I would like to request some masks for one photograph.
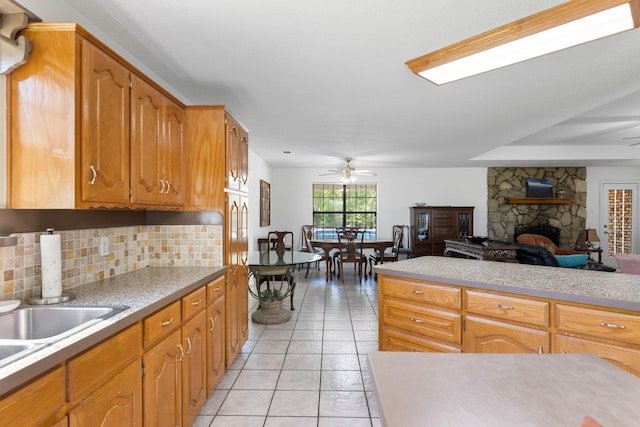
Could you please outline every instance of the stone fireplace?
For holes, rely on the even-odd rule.
[[[574,247],[580,231],[586,227],[586,167],[561,167],[559,168],[488,168],[487,182],[488,186],[488,234],[490,238],[507,241],[513,241],[515,227],[520,226],[550,225],[560,230],[560,247]],[[558,200],[545,200],[535,204],[533,199],[526,200],[526,178],[550,179],[553,181],[554,197]]]

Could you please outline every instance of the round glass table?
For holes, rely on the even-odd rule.
[[[273,251],[259,251],[250,254],[248,264],[250,277],[249,288],[251,295],[259,300],[259,308],[252,315],[252,320],[258,323],[267,324],[282,323],[288,321],[291,317],[291,311],[282,308],[282,302],[286,297],[291,297],[291,310],[296,310],[293,306],[293,296],[296,284],[295,279],[295,270],[300,265],[322,260],[320,255],[307,252],[287,251],[280,253]]]

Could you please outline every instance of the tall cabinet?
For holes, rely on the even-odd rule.
[[[224,212],[225,225],[224,242],[224,264],[228,267],[225,299],[225,313],[226,367],[231,366],[248,337],[248,194],[247,190],[248,168],[248,131],[222,106],[195,106],[186,108],[187,166],[189,173],[187,177],[187,194],[185,210]]]
[[[444,240],[458,240],[465,236],[473,234],[473,215],[474,207],[434,206],[425,206],[423,207],[411,207],[410,224],[410,245],[414,257],[429,255],[444,255]]]

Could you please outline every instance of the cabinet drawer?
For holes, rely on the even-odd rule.
[[[180,314],[181,306],[181,301],[176,301],[143,320],[144,335],[144,348],[148,347],[174,330],[181,324],[181,318]]]
[[[207,284],[206,288],[207,300],[207,304],[211,304],[225,295],[225,277],[223,276]]]
[[[424,282],[400,279],[381,275],[379,279],[383,297],[388,297],[400,299],[422,304],[434,305],[450,309],[460,310],[462,305],[462,290]]]
[[[460,353],[462,349],[455,347],[446,345],[410,335],[401,331],[391,329],[387,328],[383,328],[380,339],[380,351],[398,351],[421,352],[435,352]]]
[[[555,340],[555,353],[589,353],[594,354],[627,371],[639,377],[640,377],[640,350],[628,348],[610,344],[597,342],[578,338],[560,335],[556,335]]]
[[[573,333],[579,333],[607,339],[618,340],[633,344],[640,344],[640,316],[611,312],[605,310],[591,309],[558,304],[556,307],[556,325],[558,330]]]
[[[138,357],[141,351],[142,333],[140,323],[137,324],[114,336],[102,342],[91,349],[72,359],[68,363],[68,397],[70,402],[83,397]]]
[[[457,344],[461,344],[461,330],[462,323],[460,314],[453,313],[421,307],[406,303],[397,301],[385,300],[382,306],[382,318],[385,326],[391,326],[405,330],[413,333],[451,342]]]
[[[549,325],[549,303],[545,302],[528,299],[474,291],[466,291],[466,311],[470,313],[474,313],[486,316],[548,327]]]
[[[207,298],[206,293],[207,291],[206,286],[202,286],[202,287],[192,292],[186,296],[181,299],[182,309],[182,320],[183,322],[199,311],[203,309],[206,305],[206,300]]]

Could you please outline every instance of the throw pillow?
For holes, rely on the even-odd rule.
[[[589,258],[589,254],[575,254],[573,255],[557,255],[556,258],[558,262],[560,267],[564,267],[568,268],[581,266],[586,264]]]

